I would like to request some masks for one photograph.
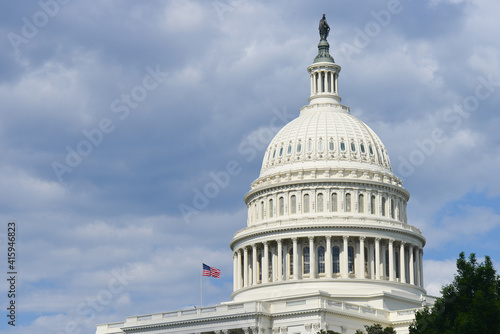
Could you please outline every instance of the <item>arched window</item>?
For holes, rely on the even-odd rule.
[[[381,207],[382,211],[382,216],[386,216],[386,198],[384,197],[382,197],[382,209]]]
[[[296,148],[297,153],[300,153],[301,151],[301,145],[300,141],[297,145],[297,150]]]
[[[310,252],[309,247],[304,247],[303,250],[303,273],[305,274],[309,274],[310,272]]]
[[[281,157],[283,154],[283,147],[280,147],[279,156]]]
[[[371,214],[375,214],[376,208],[375,204],[377,203],[375,202],[376,198],[375,195],[372,195],[371,198],[370,204],[370,208]]]
[[[291,154],[292,150],[292,146],[290,143],[287,150],[287,154]]]
[[[269,217],[272,218],[273,216],[273,209],[274,211],[273,204],[273,199],[269,199],[269,210],[268,208],[269,213]]]
[[[342,140],[342,142],[340,142],[340,147],[341,151],[345,151],[345,144]]]
[[[340,273],[340,250],[339,246],[333,246],[332,251],[332,262],[333,273]]]
[[[293,276],[293,264],[294,266],[293,259],[293,248],[290,248],[288,252],[289,264],[289,276]]]
[[[284,197],[279,197],[279,214],[280,216],[284,215]]]
[[[332,197],[331,202],[331,211],[333,212],[337,212],[338,210],[338,197],[337,193],[333,193],[331,196]]]
[[[360,146],[361,152],[364,153],[365,153],[365,147],[363,143],[361,143]]]
[[[325,248],[322,246],[321,245],[318,249],[318,271],[317,269],[318,274],[324,274],[325,272]]]
[[[310,138],[307,143],[307,151],[310,152],[312,151],[312,146],[313,148],[312,141]]]
[[[317,196],[316,211],[319,212],[323,212],[323,194],[321,193],[320,192]]]
[[[358,209],[359,213],[364,213],[364,196],[363,194],[359,194],[358,199]]]
[[[296,196],[294,195],[292,195],[290,199],[290,210],[291,214],[296,214]]]
[[[329,150],[332,151],[334,150],[334,144],[333,140],[330,140],[329,145]]]
[[[356,151],[356,147],[354,142],[351,142],[351,151],[354,152]]]
[[[369,147],[369,151],[372,156],[374,153],[373,148],[370,144]]]
[[[318,142],[318,152],[322,152],[323,150],[323,142],[324,141],[320,140]]]
[[[348,249],[348,272],[352,274],[353,272],[354,274],[354,248],[353,246],[349,246]]]
[[[347,212],[351,212],[351,195],[350,193],[346,193],[345,198],[345,211]]]
[[[309,213],[310,209],[309,208],[309,195],[307,194],[306,193],[303,197],[303,212],[305,213]]]
[[[276,149],[274,149],[273,154],[273,160],[275,158],[276,154]]]

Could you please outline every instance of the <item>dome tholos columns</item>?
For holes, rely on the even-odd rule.
[[[237,232],[230,245],[233,251],[234,271],[233,301],[272,299],[319,292],[343,300],[384,308],[418,307],[420,295],[425,293],[423,286],[422,256],[425,239],[420,230],[407,222],[406,209],[409,193],[403,187],[401,180],[393,174],[388,154],[381,140],[366,124],[350,114],[350,108],[341,104],[338,92],[338,77],[341,69],[329,53],[328,32],[322,34],[314,63],[307,68],[311,82],[309,104],[300,109],[300,115],[279,131],[266,150],[260,174],[245,197],[248,213],[247,227]]]

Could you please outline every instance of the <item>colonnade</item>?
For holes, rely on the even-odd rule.
[[[338,74],[332,70],[324,69],[321,69],[310,72],[311,84],[311,96],[321,94],[323,93],[327,94],[331,94],[338,95],[337,86],[338,88]]]
[[[422,259],[423,251],[420,246],[407,242],[387,238],[356,236],[327,236],[294,237],[260,242],[236,249],[233,254],[234,267],[234,290],[261,284],[284,281],[306,279],[339,278],[346,279],[350,278],[363,279],[384,280],[407,283],[423,287],[423,280]]]
[[[356,213],[368,215],[373,215],[395,219],[401,222],[406,222],[406,202],[401,196],[389,191],[367,190],[363,189],[334,187],[330,188],[316,188],[296,190],[293,189],[269,194],[264,194],[252,200],[248,205],[248,222],[249,224],[270,219],[284,217],[290,217],[305,214],[317,213],[321,214],[328,213],[346,213],[351,214]]]

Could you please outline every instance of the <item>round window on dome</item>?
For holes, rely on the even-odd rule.
[[[354,142],[351,142],[351,151],[354,152],[356,151],[356,147]]]
[[[345,149],[345,144],[346,143],[342,142],[340,144],[341,151],[345,151],[346,147]]]
[[[365,153],[365,147],[363,143],[361,143],[360,146],[361,152],[364,153]]]

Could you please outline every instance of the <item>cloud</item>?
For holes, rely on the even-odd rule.
[[[500,46],[496,37],[498,3],[494,1],[461,1],[405,2],[402,11],[350,60],[340,49],[341,42],[354,42],[357,31],[376,19],[372,13],[386,9],[387,1],[327,4],[251,1],[228,2],[231,8],[220,16],[213,2],[171,0],[161,4],[112,1],[95,3],[69,2],[15,53],[7,38],[0,39],[0,190],[0,221],[16,220],[19,225],[19,263],[23,269],[23,314],[18,333],[53,332],[74,321],[83,331],[94,332],[95,323],[122,320],[129,315],[170,310],[198,304],[199,260],[223,269],[223,279],[203,281],[207,304],[228,300],[231,291],[232,259],[228,245],[234,232],[246,226],[246,208],[242,199],[254,179],[258,177],[264,150],[271,138],[260,136],[269,127],[277,109],[296,116],[309,95],[309,79],[306,69],[317,53],[317,21],[325,11],[332,30],[329,37],[332,54],[342,68],[338,86],[344,103],[382,138],[390,153],[394,171],[399,174],[400,157],[409,160],[411,152],[420,150],[435,128],[442,128],[448,140],[437,144],[409,176],[400,175],[412,196],[408,208],[410,223],[422,229],[429,242],[426,248],[426,285],[430,292],[437,291],[452,270],[451,260],[462,248],[493,254],[498,251],[499,144],[497,106],[499,100],[498,87],[456,128],[457,121],[445,122],[443,116],[469,96],[474,96],[480,77],[497,82]],[[115,127],[60,183],[51,166],[54,161],[64,162],[70,148],[87,139],[82,131],[96,129],[103,118],[109,118]],[[179,212],[179,204],[192,205],[194,192],[212,181],[211,174],[224,171],[229,161],[237,161],[242,170],[187,224]],[[148,66],[169,74],[165,80],[122,120],[110,105],[142,84]],[[127,266],[136,278],[90,319],[89,312],[78,315],[77,306],[103,293],[116,270]],[[11,2],[0,15],[0,32],[22,34],[23,17],[30,19],[41,8],[37,3],[21,5]],[[242,143],[253,150],[241,152]],[[257,137],[258,145],[250,146]]]

